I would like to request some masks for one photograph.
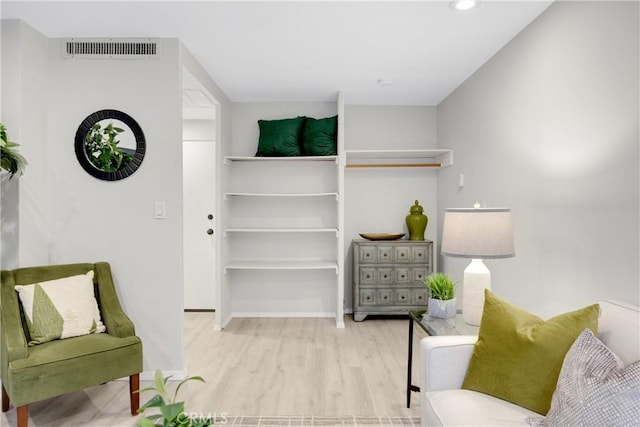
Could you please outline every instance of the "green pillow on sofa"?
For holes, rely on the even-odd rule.
[[[259,130],[259,138],[256,156],[264,157],[298,156],[301,154],[299,141],[302,128],[305,118],[303,117],[290,118],[275,120],[258,120]]]
[[[337,116],[320,119],[306,117],[303,125],[301,146],[302,145],[302,154],[313,156],[325,156],[337,154]]]
[[[462,388],[481,392],[503,399],[541,414],[547,414],[565,355],[581,332],[587,327],[597,334],[599,307],[598,303],[578,310],[556,316],[546,321],[500,298],[489,291],[485,289],[485,301],[478,339],[475,345]]]

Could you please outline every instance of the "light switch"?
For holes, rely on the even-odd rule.
[[[157,219],[165,219],[166,217],[166,203],[164,202],[155,202],[154,209],[154,218]]]
[[[458,177],[458,186],[459,188],[463,188],[464,186],[464,174],[459,174]]]

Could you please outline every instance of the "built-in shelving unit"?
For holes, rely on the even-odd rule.
[[[341,186],[339,182],[341,165],[337,156],[258,157],[234,155],[223,157],[225,182],[222,189],[222,197],[224,217],[222,227],[225,252],[221,266],[223,275],[230,291],[229,305],[232,311],[244,315],[254,312],[253,307],[262,307],[263,312],[254,311],[256,316],[298,315],[303,316],[318,314],[335,316],[337,327],[344,327],[343,312],[343,262],[341,258],[342,237],[340,227]],[[256,295],[256,300],[248,299],[247,295]],[[330,312],[325,311],[333,305]]]

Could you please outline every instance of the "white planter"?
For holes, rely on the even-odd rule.
[[[444,301],[439,299],[429,298],[428,301],[428,315],[432,317],[442,318],[446,319],[451,318],[456,316],[457,308],[456,302],[456,298],[449,300]]]

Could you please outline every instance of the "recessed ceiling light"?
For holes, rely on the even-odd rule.
[[[459,11],[463,11],[471,9],[477,6],[478,6],[479,2],[478,0],[455,0],[450,3],[450,6],[454,9]]]
[[[387,87],[392,85],[393,84],[393,80],[384,78],[381,78],[377,80],[377,82],[380,86]]]

